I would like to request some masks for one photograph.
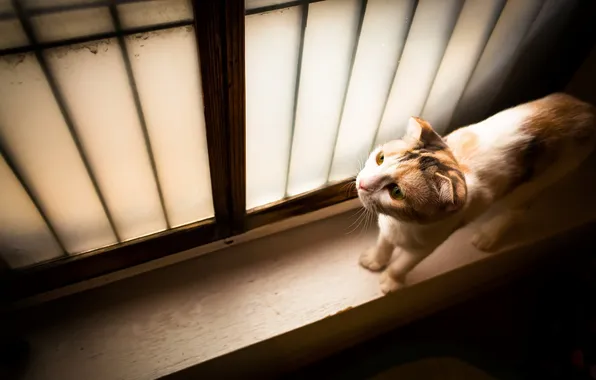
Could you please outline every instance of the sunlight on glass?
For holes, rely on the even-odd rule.
[[[109,32],[114,30],[111,18],[107,7],[94,8],[64,12],[45,14],[32,17],[31,22],[38,36],[38,38],[41,42],[69,39],[86,36]]]
[[[284,198],[285,192],[292,131],[297,67],[301,28],[302,13],[299,6],[284,10],[246,17],[246,149],[247,191],[246,200],[248,209]]]
[[[84,251],[115,243],[116,240],[72,138],[39,65],[33,53],[0,57],[0,142],[6,154],[11,157],[20,173],[39,201],[68,252],[73,253]]]
[[[296,195],[321,186],[326,183],[334,146],[350,70],[351,58],[356,47],[356,34],[359,20],[360,2],[355,0],[331,0],[310,4],[305,35],[294,134],[291,151],[291,161],[287,191],[288,195]]]
[[[67,103],[71,111],[74,123],[78,128],[84,149],[88,152],[90,162],[97,176],[100,189],[105,198],[120,236],[124,239],[130,239],[166,229],[166,225],[158,194],[156,182],[153,175],[139,119],[119,46],[115,39],[108,39],[80,45],[61,47],[47,51],[46,55],[61,87]]]
[[[194,31],[191,26],[133,35],[126,38],[134,74],[138,84],[139,93],[145,116],[168,214],[172,226],[178,226],[213,216],[213,207],[206,138],[200,75]]]
[[[415,4],[412,0],[372,0],[368,1],[348,91],[329,179],[331,181],[341,180],[356,174],[360,165],[367,157],[383,113],[385,102],[393,80],[408,32]]]
[[[480,117],[487,111],[501,87],[503,80],[516,62],[516,57],[520,52],[519,47],[544,3],[544,0],[509,0],[503,10],[470,80],[457,106],[453,119],[458,126],[469,120],[479,121]]]
[[[463,3],[458,0],[445,0],[443,1],[425,1],[419,2],[390,93],[375,143],[379,144],[402,136],[406,126],[407,121],[410,116],[420,115],[438,69]]]
[[[51,259],[62,255],[62,251],[29,197],[2,157],[0,155],[0,182],[2,186],[2,196],[0,196],[0,227],[0,251],[4,260],[13,268],[24,266]]]
[[[430,122],[434,129],[440,133],[444,133],[450,122],[456,107],[490,36],[496,22],[505,4],[505,0],[468,0],[464,5],[444,55],[422,113],[422,118]]]

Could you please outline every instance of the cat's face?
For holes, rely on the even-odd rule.
[[[427,224],[438,221],[461,209],[465,204],[467,191],[464,177],[453,155],[441,137],[435,133],[430,124],[420,118],[410,118],[406,135],[400,140],[393,140],[375,149],[370,155],[364,167],[356,178],[359,199],[367,209],[391,216],[403,222]]]

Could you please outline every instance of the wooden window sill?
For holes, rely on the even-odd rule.
[[[149,379],[169,375],[182,378],[212,371],[232,375],[287,369],[309,360],[315,351],[321,355],[370,336],[373,332],[393,327],[459,300],[551,257],[546,253],[567,254],[571,242],[579,244],[596,219],[596,203],[591,195],[596,192],[596,176],[574,176],[575,187],[567,181],[536,201],[528,214],[528,218],[515,229],[515,235],[508,237],[509,243],[540,236],[549,238],[533,245],[510,249],[498,254],[479,253],[469,245],[472,226],[459,230],[433,254],[410,274],[408,287],[388,297],[382,297],[378,285],[378,274],[371,273],[357,266],[358,255],[375,241],[375,229],[347,234],[356,217],[352,211],[242,244],[230,246],[215,254],[201,256],[90,290],[18,311],[16,315],[31,346],[31,356],[25,379]],[[540,220],[540,230],[531,227],[531,221]],[[595,167],[593,160],[586,167]],[[558,194],[556,203],[551,194]]]

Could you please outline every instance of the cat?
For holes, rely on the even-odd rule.
[[[372,271],[384,270],[379,279],[382,293],[392,292],[404,286],[406,274],[431,253],[457,229],[477,218],[495,202],[501,200],[505,210],[478,226],[472,238],[472,244],[481,251],[495,251],[500,238],[522,213],[531,199],[574,169],[593,151],[596,141],[596,108],[564,93],[557,93],[500,112],[479,123],[458,129],[444,138],[438,135],[427,121],[414,117],[409,119],[406,132],[402,139],[390,141],[376,148],[370,155],[356,179],[357,193],[364,207],[378,215],[379,234],[376,244],[361,255],[359,261],[362,266]]]

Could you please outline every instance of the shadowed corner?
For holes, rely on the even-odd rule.
[[[3,330],[0,336],[0,378],[5,379],[23,379],[29,364],[30,350],[29,343],[24,339],[9,332],[4,330],[11,326],[2,319],[2,328]]]
[[[30,347],[26,340],[19,336],[18,331],[14,330],[14,325],[9,318],[1,314],[4,308],[7,297],[5,284],[2,280],[10,275],[11,270],[7,263],[0,258],[0,379],[22,379],[28,366],[30,355]]]
[[[2,321],[3,329],[0,338],[0,378],[7,379],[23,379],[29,364],[30,353],[30,347],[28,342],[21,337],[15,336],[4,329],[8,328],[9,324],[5,323],[7,321]]]

